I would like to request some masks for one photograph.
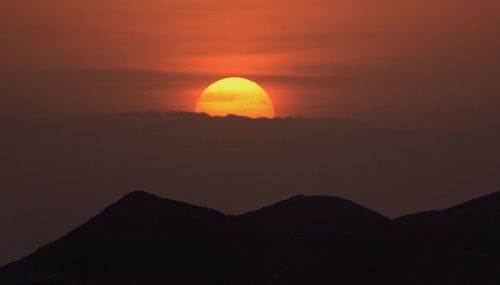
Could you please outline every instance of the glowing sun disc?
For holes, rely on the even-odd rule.
[[[225,116],[230,114],[255,118],[263,117],[266,118],[274,118],[274,107],[270,97],[264,89],[256,83],[247,79],[239,77],[229,77],[217,81],[213,83],[204,90],[197,102],[195,112],[202,113],[206,113],[212,116]]]

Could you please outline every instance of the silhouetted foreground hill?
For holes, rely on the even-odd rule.
[[[435,279],[435,284],[500,284],[499,264],[500,258],[500,191],[444,210],[409,215],[394,220],[396,231],[395,237],[397,246],[395,252],[398,259],[405,260],[407,264],[400,267],[398,273],[404,275],[419,274],[413,278],[421,281],[407,284],[424,284],[423,280],[430,280]],[[412,256],[406,255],[408,250]]]
[[[87,222],[64,237],[38,250],[29,256],[0,269],[0,285],[131,284],[325,284],[499,284],[500,280],[496,266],[500,256],[499,236],[500,208],[500,192],[443,211],[411,215],[392,221],[370,210],[344,199],[322,196],[297,196],[256,211],[237,216],[229,216],[214,210],[158,197],[144,192],[132,192],[121,199]]]
[[[492,192],[500,183],[500,132],[495,128],[478,128],[468,124],[459,124],[455,130],[414,128],[407,122],[396,128],[369,120],[294,118],[252,119],[233,116],[213,118],[203,114],[159,111],[73,118],[0,120],[0,267],[27,254],[61,236],[109,203],[125,195],[125,189],[148,189],[161,196],[192,202],[230,213],[240,213],[255,209],[264,203],[297,194],[313,195],[317,193],[344,197],[391,217],[432,209],[441,209],[462,200]]]

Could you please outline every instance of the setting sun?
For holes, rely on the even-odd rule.
[[[225,116],[230,114],[244,116],[254,118],[262,117],[269,118],[274,118],[274,108],[270,97],[264,89],[256,83],[247,79],[238,77],[229,77],[215,82],[205,89],[201,95],[196,105],[195,112],[206,113],[213,116]]]

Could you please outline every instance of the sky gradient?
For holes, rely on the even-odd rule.
[[[194,0],[2,0],[0,11],[0,219],[0,266],[27,254],[72,229],[116,199],[133,190],[144,190],[170,198],[212,207],[228,213],[241,213],[297,194],[338,196],[350,199],[392,217],[419,211],[436,210],[499,190],[500,180],[500,2],[496,0]],[[194,111],[201,92],[213,82],[228,76],[245,77],[260,84],[270,95],[277,117],[307,117],[294,119],[254,120],[233,117],[217,118],[165,110]]]
[[[8,0],[3,3],[0,20],[0,30],[3,43],[0,47],[1,85],[0,113],[5,117],[99,114],[144,110],[178,110],[193,111],[198,95],[213,81],[228,76],[245,76],[261,84],[272,96],[278,116],[379,118],[418,121],[424,120],[460,123],[489,120],[497,112],[500,101],[498,80],[500,73],[500,21],[498,15],[500,4],[493,0],[395,1],[344,0],[282,1],[245,0],[241,1],[209,0],[163,1],[156,0],[134,1],[105,0],[88,2],[60,0]]]

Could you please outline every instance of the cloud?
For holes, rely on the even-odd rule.
[[[78,116],[92,114],[105,114],[136,110],[165,109],[187,109],[195,98],[196,94],[188,98],[183,97],[183,92],[185,88],[207,80],[202,76],[170,73],[162,71],[105,69],[65,70],[7,70],[1,71],[0,88],[0,114],[6,117],[15,117]]]
[[[199,93],[212,82],[226,76],[245,76],[255,80],[270,92],[280,116],[289,116],[396,117],[406,115],[416,118],[444,117],[438,113],[445,112],[451,121],[486,120],[484,114],[495,114],[499,91],[495,80],[500,75],[499,37],[500,21],[496,14],[500,5],[497,1],[485,0],[406,1],[385,0],[375,2],[366,0],[304,1],[200,1],[120,1],[108,0],[86,3],[56,0],[44,1],[7,1],[0,13],[2,45],[0,49],[1,68],[8,79],[3,80],[3,114],[60,113],[97,113],[144,109],[172,109],[191,110]],[[108,70],[106,75],[98,71],[101,77],[92,76],[93,70]],[[58,70],[62,80],[55,79],[54,70]],[[27,70],[26,74],[11,70]],[[28,70],[38,70],[34,76]],[[36,78],[48,78],[43,82]]]
[[[0,145],[0,233],[0,243],[5,249],[0,257],[0,264],[30,252],[40,245],[62,235],[122,195],[133,190],[146,190],[167,197],[205,205],[231,213],[243,212],[297,194],[321,194],[345,197],[392,216],[423,210],[437,209],[498,190],[500,155],[498,126],[480,129],[466,125],[454,130],[438,129],[392,128],[375,124],[350,120],[320,119],[304,119],[252,120],[235,117],[221,118],[209,118],[205,115],[181,113],[144,112],[71,119],[0,121],[3,136]]]

